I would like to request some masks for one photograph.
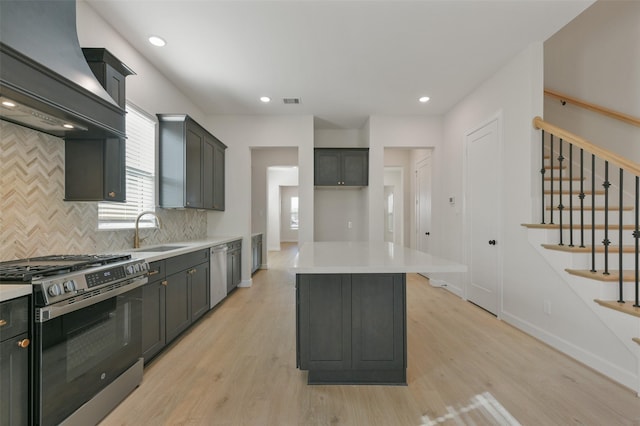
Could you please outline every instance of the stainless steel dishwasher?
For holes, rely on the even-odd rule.
[[[227,247],[224,243],[223,245],[218,245],[211,248],[210,265],[210,269],[211,273],[210,278],[210,309],[217,305],[222,300],[226,297],[227,293]]]

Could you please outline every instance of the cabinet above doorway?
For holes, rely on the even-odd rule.
[[[160,137],[160,206],[166,208],[190,208],[225,211],[225,151],[227,147],[219,140],[186,114],[158,114]]]
[[[332,186],[336,187],[351,186],[359,187],[368,185],[368,162],[369,148],[314,148],[314,182],[315,186]]]

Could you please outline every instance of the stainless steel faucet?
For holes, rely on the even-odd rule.
[[[136,218],[135,224],[134,243],[134,248],[140,248],[140,240],[141,242],[139,235],[139,222],[141,217],[145,215],[149,214],[153,215],[156,219],[157,224],[159,229],[161,228],[161,222],[159,218],[155,212],[151,211],[142,211]]]

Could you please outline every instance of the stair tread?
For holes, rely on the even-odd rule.
[[[607,301],[596,299],[594,301],[600,305],[604,307],[610,308],[625,313],[635,316],[640,317],[640,307],[634,307],[633,302],[629,301],[625,303],[620,303],[616,301]]]
[[[602,271],[591,272],[593,271],[586,269],[577,270],[579,269],[565,269],[569,274],[582,277],[599,281],[610,282],[619,282],[619,270],[610,270],[608,275],[604,275]],[[635,282],[635,270],[623,270],[623,282]]]
[[[584,247],[575,246],[571,247],[567,245],[551,244],[542,244],[543,248],[552,250],[568,252],[581,253],[590,253],[592,247],[591,245],[587,245]],[[623,248],[623,253],[635,253],[635,246],[625,245]],[[609,253],[619,253],[619,246],[610,245],[609,248]],[[595,251],[598,253],[603,253],[605,248],[601,245],[595,246]]]
[[[520,224],[522,226],[533,229],[559,229],[559,225],[557,222],[553,224]],[[623,225],[623,229],[630,230],[635,230],[635,225],[628,225]],[[620,225],[615,224],[609,224],[609,229],[613,229],[618,230]],[[584,224],[584,229],[589,231],[592,227],[592,224]],[[596,224],[594,229],[604,229],[604,224]],[[563,229],[570,229],[571,225],[567,223],[563,223]],[[574,230],[579,231],[580,229],[580,225],[574,223],[573,228]]]

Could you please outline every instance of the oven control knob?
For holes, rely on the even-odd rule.
[[[134,267],[136,273],[140,272],[140,266],[139,264],[135,264]]]
[[[127,273],[130,275],[134,273],[134,266],[132,265],[128,265],[126,269],[127,269]]]
[[[55,283],[54,283],[47,290],[49,295],[55,297],[55,296],[59,296],[62,292],[60,287],[59,284]]]
[[[64,282],[63,286],[65,292],[71,292],[77,289],[74,281],[73,280],[69,280],[69,281]]]
[[[142,263],[141,265],[141,269],[144,271],[147,271],[148,269],[148,265],[146,263]]]

